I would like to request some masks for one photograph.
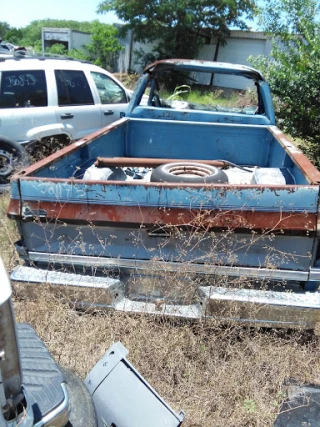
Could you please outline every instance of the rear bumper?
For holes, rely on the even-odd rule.
[[[206,317],[253,323],[258,325],[278,327],[294,327],[313,328],[320,320],[320,291],[306,292],[299,287],[288,290],[277,291],[215,286],[214,275],[202,275],[201,280],[193,283],[189,274],[180,281],[176,278],[172,281],[166,279],[169,274],[158,276],[143,276],[139,274],[117,278],[96,276],[45,270],[32,267],[19,266],[11,273],[11,280],[25,283],[20,285],[19,291],[35,295],[42,284],[50,284],[54,290],[65,295],[79,308],[100,308],[122,311],[158,314],[194,319]]]

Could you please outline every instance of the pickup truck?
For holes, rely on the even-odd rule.
[[[32,290],[45,281],[65,292],[83,307],[96,306],[119,310],[154,313],[191,318],[214,317],[287,327],[303,326],[313,328],[320,318],[320,296],[319,195],[320,173],[290,139],[276,127],[271,91],[261,72],[246,66],[226,63],[173,59],[159,61],[146,67],[136,86],[125,117],[12,176],[8,216],[16,221],[21,238],[15,247],[26,264],[16,267],[11,276],[12,280],[26,281],[26,289]]]

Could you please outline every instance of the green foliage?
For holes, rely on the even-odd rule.
[[[92,43],[86,46],[86,48],[91,56],[89,59],[93,61],[95,64],[107,69],[112,69],[114,61],[118,53],[122,48],[117,37],[118,36],[118,32],[117,28],[111,25],[103,24],[98,21],[93,21],[91,29],[92,35]]]
[[[229,35],[229,27],[234,26],[241,28],[246,28],[243,17],[251,18],[255,4],[255,0],[177,0],[160,1],[156,0],[103,0],[98,7],[98,13],[104,13],[113,10],[125,24],[122,30],[125,34],[129,28],[133,30],[135,39],[144,42],[156,42],[155,53],[155,58],[170,58],[174,57],[189,58],[196,57],[200,46],[214,36],[219,37],[223,43]]]
[[[35,52],[42,53],[41,31],[43,27],[56,28],[63,28],[90,33],[92,38],[92,43],[85,46],[86,52],[78,49],[73,49],[68,51],[64,45],[60,43],[56,43],[45,51],[55,55],[62,55],[71,57],[76,59],[89,60],[102,67],[112,69],[115,60],[118,52],[123,47],[119,44],[118,35],[118,30],[112,25],[104,24],[97,21],[87,21],[81,22],[70,20],[55,20],[48,19],[44,20],[37,20],[33,21],[27,26],[20,29],[12,28],[4,22],[0,23],[0,30],[6,33],[5,40],[15,44],[32,48]]]
[[[75,59],[82,60],[88,60],[88,56],[85,54],[83,50],[76,49],[72,49],[67,52],[67,56],[71,57]]]
[[[45,53],[47,53],[51,55],[64,56],[70,57],[76,59],[83,60],[87,60],[88,58],[87,56],[82,50],[76,49],[67,50],[66,46],[60,43],[54,43],[50,48],[46,49]],[[41,53],[41,46],[37,44],[35,51]]]
[[[318,20],[320,9],[316,0],[270,0],[261,11],[260,20],[263,30],[267,32],[273,41],[272,53],[272,60],[266,57],[250,58],[253,65],[263,71],[276,98],[276,114],[282,128],[296,138],[302,139],[306,143],[302,147],[308,156],[316,165],[320,166],[320,93],[319,89],[320,73],[320,25]]]
[[[10,26],[7,22],[3,21],[0,21],[0,38],[3,38],[1,39],[7,41],[6,37],[5,37],[7,32],[9,31],[10,27]]]
[[[180,85],[175,88],[173,94],[167,97],[169,98],[166,99],[171,100],[181,100],[183,99],[182,95],[185,94],[190,93],[191,91],[191,87],[188,85]]]
[[[52,54],[59,55],[63,55],[67,56],[68,55],[68,51],[66,47],[62,44],[58,43],[55,43],[54,45],[49,48],[51,49],[47,49],[47,53],[48,52]]]
[[[21,29],[23,34],[23,37],[20,43],[21,44],[32,47],[40,40],[41,42],[41,32],[42,28],[46,27],[53,28],[67,28],[71,29],[90,33],[92,26],[92,22],[87,21],[81,22],[70,20],[56,20],[46,19],[44,20],[37,20],[33,21],[27,26]]]
[[[4,38],[4,40],[7,42],[11,42],[11,43],[16,45],[20,45],[21,41],[23,37],[23,31],[20,29],[15,28],[11,28],[5,33]]]
[[[245,409],[250,413],[256,413],[257,411],[257,403],[254,401],[250,399],[245,399],[243,405],[244,409]]]

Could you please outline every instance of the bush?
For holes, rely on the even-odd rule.
[[[304,143],[302,147],[311,160],[320,167],[320,93],[319,89],[320,73],[320,26],[316,19],[320,9],[316,1],[312,0],[271,0],[260,13],[260,24],[273,41],[271,54],[272,59],[264,57],[249,58],[253,65],[263,71],[276,98],[276,115],[282,128],[296,138],[302,139]]]

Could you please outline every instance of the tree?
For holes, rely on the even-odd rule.
[[[319,9],[318,2],[314,0],[269,0],[260,12],[260,24],[262,28],[272,39],[272,49],[271,53],[272,59],[264,57],[250,58],[253,65],[263,71],[277,100],[276,105],[276,114],[282,128],[293,136],[303,140],[302,148],[316,165],[320,166],[320,38]]]
[[[112,68],[113,63],[117,52],[122,49],[118,39],[118,29],[112,25],[104,24],[97,21],[85,21],[81,22],[70,20],[53,20],[47,19],[45,20],[36,20],[31,22],[28,26],[21,29],[21,36],[19,42],[15,41],[18,44],[33,48],[37,52],[42,52],[41,31],[43,27],[58,28],[67,28],[73,30],[86,32],[91,34],[92,42],[84,47],[88,52],[84,52],[77,49],[68,50],[60,43],[56,43],[45,51],[58,55],[63,55],[72,57],[76,59],[87,59],[105,68]]]
[[[136,41],[157,43],[155,49],[158,53],[157,58],[167,58],[171,57],[192,58],[196,57],[200,46],[213,36],[219,37],[221,42],[224,43],[230,32],[229,27],[234,26],[240,28],[246,28],[244,17],[251,18],[255,7],[255,0],[136,0],[103,0],[98,7],[98,13],[103,13],[114,10],[120,20],[124,21],[122,32],[125,33],[132,28]]]
[[[4,40],[11,43],[16,45],[20,45],[20,43],[23,37],[23,31],[20,29],[19,29],[12,27],[6,32],[4,36]]]
[[[119,42],[118,37],[118,31],[116,27],[112,25],[103,24],[98,21],[93,21],[91,29],[91,36],[92,42],[88,45],[86,45],[86,48],[91,55],[90,60],[94,60],[95,64],[104,68],[112,70],[114,62],[116,55],[122,48]]]
[[[0,38],[4,40],[5,40],[5,36],[7,32],[10,28],[10,26],[7,22],[3,21],[0,21]]]

